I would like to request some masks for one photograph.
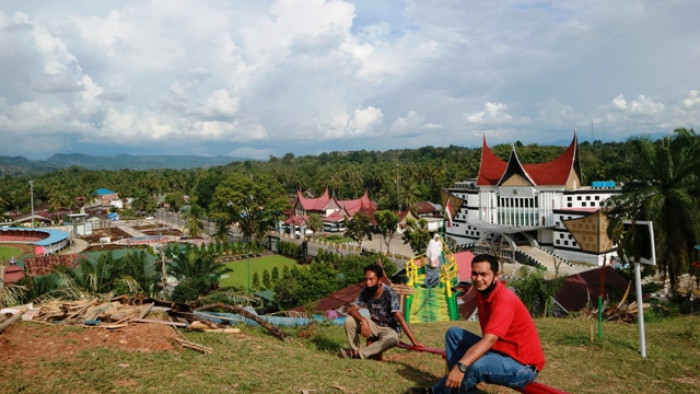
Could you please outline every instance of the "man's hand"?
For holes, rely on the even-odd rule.
[[[425,347],[422,343],[416,340],[412,342],[415,347]]]
[[[369,338],[371,335],[371,330],[369,322],[364,318],[363,317],[360,321],[361,331],[361,335],[366,338]]]
[[[461,385],[465,374],[461,372],[457,366],[454,366],[450,371],[445,382],[445,386],[449,388],[459,388]]]

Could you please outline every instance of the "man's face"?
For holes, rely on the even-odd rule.
[[[370,271],[365,272],[365,276],[364,283],[366,287],[371,288],[376,288],[379,282],[379,279],[374,271],[368,270]]]
[[[482,291],[486,290],[496,279],[497,281],[497,276],[491,269],[490,262],[478,262],[473,264],[472,265],[472,270],[471,277],[473,285],[477,290]]]

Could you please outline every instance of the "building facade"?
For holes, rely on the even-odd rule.
[[[544,163],[526,164],[520,163],[514,146],[507,162],[494,155],[483,138],[481,158],[478,178],[456,183],[453,188],[443,189],[443,204],[452,216],[452,225],[446,229],[446,236],[458,245],[478,244],[499,239],[515,249],[520,245],[534,246],[554,254],[566,261],[598,265],[602,265],[606,258],[616,255],[615,247],[607,236],[607,219],[604,214],[606,200],[621,193],[621,188],[610,181],[594,182],[589,186],[584,186],[580,165],[577,138],[575,134],[570,146],[556,159]]]
[[[346,218],[352,218],[356,213],[361,212],[371,218],[378,207],[375,202],[370,200],[366,191],[363,196],[358,199],[346,200],[339,200],[334,197],[330,197],[327,187],[323,194],[317,198],[310,198],[304,197],[301,191],[297,191],[297,195],[292,203],[292,209],[288,218],[280,225],[280,231],[292,234],[299,234],[304,235],[306,231],[306,224],[311,214],[318,214],[321,218],[323,222],[323,231],[330,232],[342,232],[346,230],[345,223]]]

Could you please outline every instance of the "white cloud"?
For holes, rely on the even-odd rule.
[[[651,116],[663,112],[666,106],[662,103],[656,102],[651,98],[644,95],[639,95],[637,99],[629,102],[625,99],[623,95],[619,95],[612,100],[612,105],[615,109],[632,114],[642,114]]]
[[[325,130],[322,130],[325,138],[352,138],[365,136],[373,134],[378,126],[382,124],[383,114],[381,109],[370,106],[356,109],[352,115],[346,113],[338,114],[332,119],[328,125],[324,126]]]
[[[248,147],[259,154],[281,156],[290,149],[305,149],[297,154],[335,149],[339,142],[358,148],[387,149],[432,144],[477,146],[484,133],[497,144],[517,140],[544,144],[573,129],[595,128],[611,138],[622,139],[637,133],[670,132],[674,127],[700,124],[700,77],[695,66],[699,54],[700,30],[693,28],[700,4],[693,2],[664,3],[649,0],[574,2],[481,2],[305,0],[217,1],[152,0],[116,2],[36,1],[6,0],[0,10],[0,133],[13,144],[0,144],[0,154],[47,155],[70,148],[109,153],[166,149],[170,153],[204,152],[216,155]]]
[[[687,97],[683,101],[683,106],[686,108],[700,108],[700,91],[696,90],[690,90]]]
[[[506,112],[506,105],[502,103],[497,103],[487,102],[484,106],[484,110],[465,115],[468,122],[474,124],[503,124],[511,122],[513,118],[511,115]]]

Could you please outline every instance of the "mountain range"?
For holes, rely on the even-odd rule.
[[[96,170],[117,170],[122,169],[145,170],[158,168],[177,169],[204,168],[228,164],[232,162],[246,160],[245,158],[236,158],[228,156],[163,155],[135,155],[127,154],[105,155],[91,155],[79,153],[64,154],[60,153],[52,156],[45,160],[31,160],[21,156],[0,156],[0,177],[6,175],[27,175],[47,173],[73,166]]]

